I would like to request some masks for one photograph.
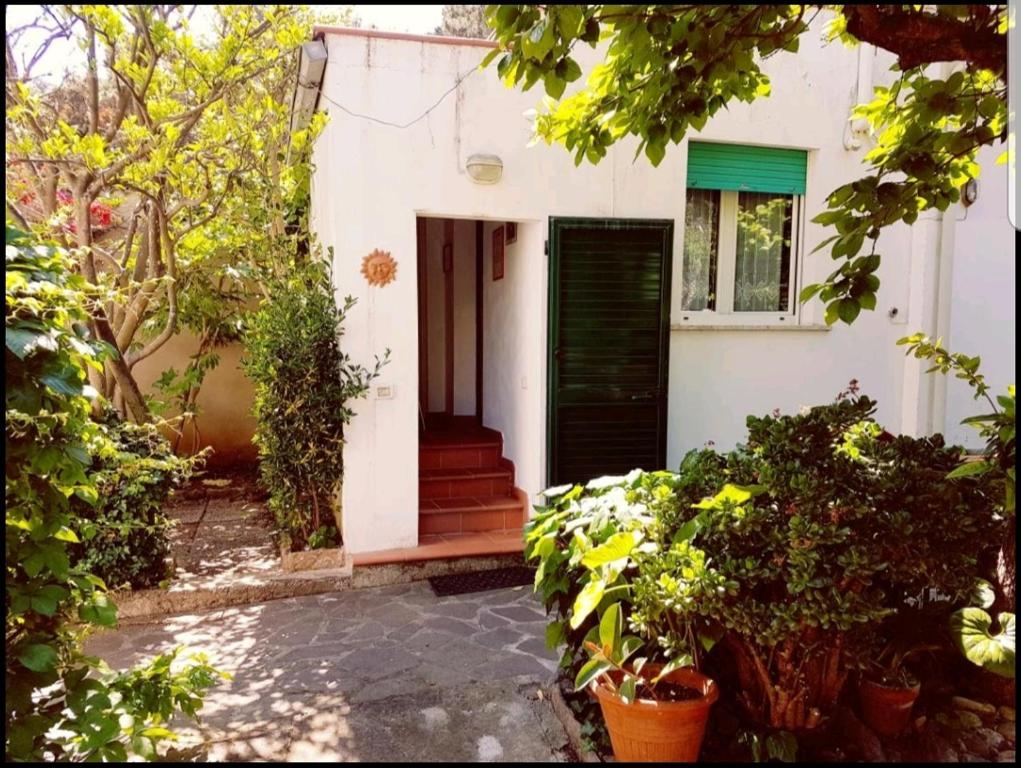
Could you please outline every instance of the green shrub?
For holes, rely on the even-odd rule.
[[[1005,521],[1001,528],[994,579],[997,589],[971,605],[957,611],[951,618],[950,629],[960,650],[969,661],[1002,677],[1013,679],[1015,674],[1016,540],[1016,393],[1014,384],[1008,386],[1005,394],[992,397],[984,376],[979,372],[980,358],[946,350],[939,340],[934,341],[918,332],[897,342],[906,346],[908,355],[933,362],[928,372],[951,373],[970,387],[975,401],[986,401],[988,412],[966,418],[961,422],[977,429],[987,443],[981,458],[969,457],[952,471],[951,477],[982,476],[984,483],[998,490],[1002,500],[997,509]]]
[[[345,314],[356,302],[349,296],[341,308],[336,304],[328,264],[316,253],[305,262],[295,265],[284,275],[269,281],[266,299],[250,319],[245,338],[244,370],[255,384],[254,416],[257,422],[255,440],[259,449],[261,481],[270,494],[269,505],[280,529],[295,549],[339,544],[333,511],[343,472],[344,429],[353,416],[351,401],[364,395],[386,359],[378,360],[372,371],[354,363],[339,348]]]
[[[103,439],[98,441],[90,470],[98,489],[99,500],[93,505],[72,497],[72,506],[80,542],[71,546],[72,561],[103,580],[111,588],[126,585],[136,589],[152,587],[169,576],[166,562],[170,552],[170,530],[173,523],[162,510],[173,488],[186,480],[192,469],[205,455],[187,459],[175,456],[170,444],[155,425],[124,422],[112,412],[99,428]]]
[[[526,532],[526,557],[539,560],[536,589],[556,615],[547,635],[551,644],[566,644],[563,664],[576,672],[583,658],[580,648],[610,604],[620,605],[630,629],[646,642],[645,655],[659,662],[688,656],[695,663],[720,639],[728,652],[738,698],[753,719],[776,729],[812,728],[835,703],[850,670],[864,665],[875,652],[883,620],[924,595],[939,594],[945,601],[927,606],[943,611],[965,596],[979,569],[975,543],[996,525],[988,492],[973,478],[946,478],[961,452],[944,446],[940,438],[893,438],[871,420],[876,404],[848,392],[834,403],[787,416],[750,417],[748,444],[722,457],[706,451],[688,454],[679,473],[636,471],[623,478],[601,478],[584,486],[553,488]]]
[[[90,420],[90,403],[85,390],[85,365],[94,365],[103,350],[88,338],[85,288],[66,253],[8,228],[6,232],[5,385],[5,756],[7,761],[84,760],[122,760],[130,754],[152,759],[158,746],[173,735],[165,726],[177,709],[193,715],[217,674],[200,656],[184,667],[170,667],[177,652],[127,672],[115,673],[80,651],[88,627],[115,625],[117,612],[100,579],[70,560],[69,546],[79,543],[70,497],[92,504],[99,498],[95,478],[88,475],[93,451],[106,441],[101,428]]]

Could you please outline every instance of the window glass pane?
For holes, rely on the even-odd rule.
[[[695,311],[715,308],[715,292],[720,206],[720,194],[719,190],[687,189],[682,277],[682,309]]]
[[[738,219],[736,253],[734,311],[789,311],[789,291],[793,197],[766,193],[740,192],[738,196]]]

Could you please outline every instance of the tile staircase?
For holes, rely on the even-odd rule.
[[[525,495],[514,486],[514,468],[512,463],[502,456],[502,436],[496,431],[478,426],[473,421],[456,419],[441,429],[427,429],[420,438],[419,471],[419,536],[470,534],[484,532],[511,531],[520,532],[527,512]]]

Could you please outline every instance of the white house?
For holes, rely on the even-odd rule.
[[[744,436],[746,415],[828,402],[853,378],[878,402],[881,423],[908,434],[945,431],[954,442],[975,442],[958,421],[976,408],[959,382],[932,375],[894,343],[917,329],[943,337],[951,348],[983,355],[985,373],[997,389],[1014,379],[1014,233],[1007,219],[1005,166],[993,164],[999,150],[984,152],[975,202],[922,216],[914,226],[894,226],[882,234],[879,306],[849,326],[825,327],[820,302],[798,305],[797,292],[832,271],[832,261],[811,249],[830,233],[811,222],[834,187],[861,176],[869,139],[848,123],[852,105],[870,97],[872,85],[889,80],[889,59],[866,46],[853,50],[806,34],[798,56],[778,55],[764,63],[772,82],[772,97],[730,107],[653,167],[625,141],[596,166],[580,165],[560,146],[531,145],[530,111],[542,94],[506,89],[493,69],[477,70],[491,42],[321,27],[304,50],[294,115],[300,121],[314,107],[330,115],[314,149],[313,226],[324,247],[332,247],[337,294],[357,297],[343,337],[346,351],[363,363],[389,348],[393,357],[348,429],[342,498],[344,539],[359,563],[520,550],[520,528],[535,494],[549,485],[633,468],[675,468],[685,452],[709,442],[727,449]],[[365,257],[396,263],[396,275],[384,285],[370,283]]]

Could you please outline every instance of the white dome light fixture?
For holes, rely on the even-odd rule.
[[[476,184],[495,184],[502,178],[503,164],[499,156],[488,154],[474,154],[468,157],[466,164],[466,169],[469,176]]]

